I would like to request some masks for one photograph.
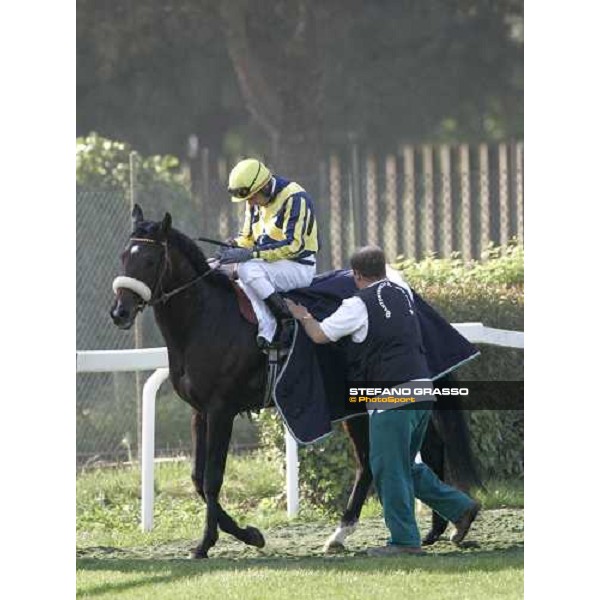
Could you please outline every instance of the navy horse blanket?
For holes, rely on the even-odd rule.
[[[318,345],[312,342],[302,327],[296,324],[294,339],[290,351],[277,379],[273,394],[274,401],[290,432],[299,444],[309,444],[325,437],[332,432],[332,422],[343,420],[366,413],[364,405],[348,406],[347,401],[346,355],[345,348],[350,342],[349,338],[344,338],[335,343]],[[431,378],[436,379],[442,377],[478,355],[479,351],[415,292],[411,289],[419,319]],[[321,321],[337,310],[343,300],[352,296],[358,291],[350,270],[336,270],[316,276],[309,287],[286,292],[285,296],[306,307],[314,317]]]

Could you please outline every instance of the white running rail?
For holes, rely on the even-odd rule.
[[[150,531],[153,526],[154,484],[155,420],[155,409],[156,395],[161,385],[168,377],[168,360],[167,349],[163,347],[133,350],[76,351],[76,372],[106,372],[155,370],[144,385],[143,392],[141,473],[142,471],[142,531]],[[452,325],[472,343],[487,344],[524,349],[524,333],[486,327],[481,323],[458,323]],[[297,444],[286,428],[285,436],[286,448],[286,477],[287,511],[289,518],[294,517],[299,511],[299,494],[298,479],[299,469]]]

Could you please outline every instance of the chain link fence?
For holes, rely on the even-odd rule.
[[[433,252],[442,257],[460,251],[464,257],[479,257],[490,243],[523,238],[523,144],[500,144],[496,146],[402,146],[396,154],[379,156],[353,146],[344,153],[335,153],[320,164],[317,190],[307,190],[314,197],[319,225],[321,248],[318,258],[318,271],[347,267],[349,254],[366,242],[383,246],[389,261],[400,255],[418,258]],[[138,316],[136,327],[127,332],[115,328],[108,314],[113,297],[112,281],[119,271],[119,257],[129,237],[132,202],[140,203],[147,219],[160,220],[168,210],[173,218],[174,226],[192,238],[200,236],[223,239],[235,233],[243,217],[244,203],[232,204],[228,198],[225,180],[233,163],[202,149],[199,174],[188,189],[176,185],[135,183],[127,192],[120,189],[77,189],[77,350],[142,348],[165,345],[149,310]],[[141,430],[141,388],[149,373],[77,374],[77,464],[88,464],[101,460],[127,460],[137,457]],[[159,455],[190,452],[190,408],[177,397],[169,384],[163,385],[157,403],[156,445]],[[232,445],[242,447],[256,445],[256,428],[244,418],[236,420]],[[208,256],[215,251],[214,246],[200,244]]]
[[[77,289],[76,315],[77,348],[89,350],[134,348],[131,334],[122,335],[115,327],[111,327],[108,311],[112,297],[111,282],[118,268],[119,251],[127,234],[128,216],[128,200],[122,192],[114,190],[87,190],[77,189],[77,240],[76,263]],[[77,461],[93,460],[103,454],[128,457],[127,443],[135,443],[137,420],[135,396],[132,403],[130,398],[135,392],[135,379],[128,373],[105,373],[91,374],[77,374]]]
[[[128,331],[121,331],[113,325],[109,315],[109,309],[113,300],[112,281],[119,271],[119,258],[130,234],[132,195],[119,190],[79,188],[77,192],[77,343],[78,350],[125,349],[164,346],[150,309],[138,317],[136,327]],[[151,372],[141,373],[77,373],[77,465],[88,465],[103,461],[134,460],[138,455],[141,427],[141,387]],[[202,211],[189,190],[165,185],[140,186],[135,185],[132,198],[142,206],[148,219],[160,220],[168,210],[173,215],[176,227],[193,238],[201,232]],[[161,387],[157,403],[156,445],[158,454],[167,455],[190,453],[190,407],[180,400],[168,382]],[[238,447],[251,446],[256,443],[256,432],[244,416],[235,423],[235,442]]]

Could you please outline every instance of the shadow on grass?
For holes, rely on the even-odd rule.
[[[399,558],[368,558],[366,554],[349,557],[276,557],[231,559],[219,558],[204,560],[160,559],[118,559],[118,552],[111,558],[78,558],[77,571],[111,571],[127,574],[144,574],[148,576],[131,581],[102,584],[86,589],[85,593],[89,596],[120,592],[149,584],[170,583],[183,579],[220,572],[237,572],[254,570],[288,572],[299,571],[332,572],[358,574],[401,572],[409,573],[413,571],[437,573],[478,572],[492,573],[511,568],[523,568],[523,545],[517,545],[501,550],[487,550],[465,553],[459,550],[441,555],[426,555],[421,557],[407,556]]]

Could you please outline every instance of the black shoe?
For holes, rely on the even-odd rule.
[[[276,292],[274,292],[264,300],[266,304],[278,322],[287,319],[294,319],[284,299],[281,295]]]
[[[289,319],[283,320],[280,324],[276,333],[275,340],[278,345],[281,349],[290,347],[292,343],[294,334],[294,319]]]
[[[276,292],[275,292],[265,299],[266,304],[277,321],[277,330],[272,343],[269,344],[262,338],[267,344],[266,348],[288,348],[291,344],[293,339],[294,325],[294,319],[284,299]]]
[[[278,324],[277,329],[272,342],[269,343],[263,336],[257,336],[257,345],[260,350],[283,350],[289,348],[292,344],[294,332],[294,325],[293,320],[286,320],[280,325]]]
[[[271,344],[263,337],[261,336],[257,336],[257,345],[260,350],[267,350],[271,348]]]

